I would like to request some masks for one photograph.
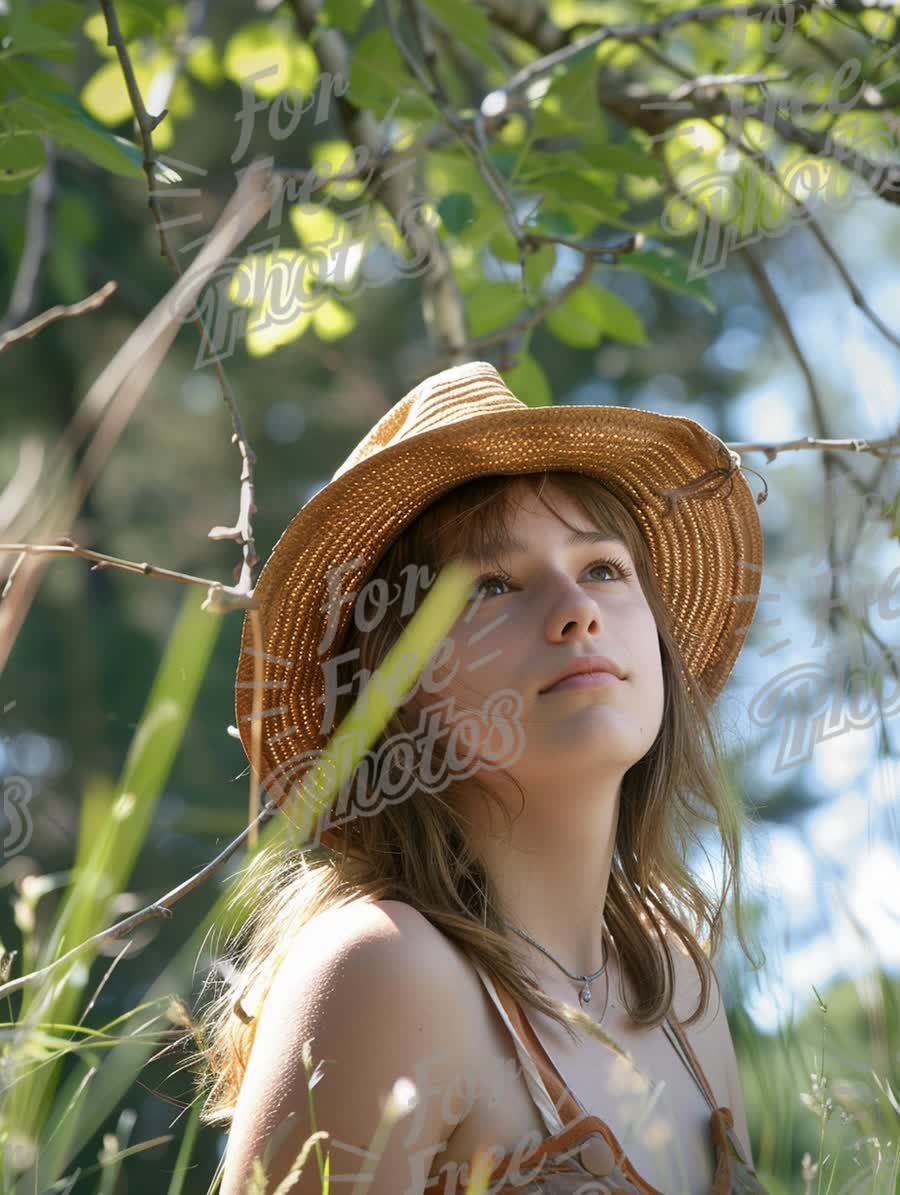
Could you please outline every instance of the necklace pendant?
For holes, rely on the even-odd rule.
[[[590,988],[586,985],[585,985],[580,994],[580,999],[583,1004],[591,1003],[592,995]]]

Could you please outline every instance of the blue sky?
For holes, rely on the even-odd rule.
[[[877,758],[877,726],[849,728],[814,745],[808,761],[795,764],[821,803],[792,824],[757,828],[746,842],[747,887],[765,898],[765,917],[759,938],[768,959],[763,971],[750,977],[748,1011],[760,1029],[772,1031],[814,999],[812,984],[820,991],[839,975],[862,976],[878,965],[896,973],[900,965],[900,753],[900,703],[886,692],[885,713],[891,758]],[[822,533],[822,466],[819,452],[786,453],[767,466],[763,454],[747,454],[744,461],[766,475],[770,495],[759,511],[766,536],[767,566],[762,591],[777,594],[776,602],[763,602],[725,697],[742,741],[752,743],[761,733],[748,714],[749,699],[774,673],[796,664],[825,668],[829,641],[814,601],[827,581],[827,560]],[[795,229],[781,246],[781,256],[766,267],[821,387],[833,437],[892,435],[900,425],[900,354],[853,303],[846,288],[805,229]],[[897,210],[879,202],[862,202],[827,226],[827,234],[875,311],[900,336],[897,301]],[[735,407],[741,440],[780,440],[814,433],[806,383],[778,333],[771,333],[759,347],[771,367],[757,370]],[[850,567],[837,572],[844,590],[860,599],[866,584],[883,597],[881,618],[874,603],[870,621],[900,666],[900,541],[887,539],[886,524],[867,519]],[[788,769],[777,770],[777,744],[763,745],[747,774],[761,794],[790,778]],[[900,487],[900,461],[891,461],[883,492],[893,497]],[[859,500],[847,489],[839,500],[842,517],[860,511]],[[755,328],[733,342],[734,351],[754,348]],[[849,462],[870,476],[876,461],[870,457]],[[770,630],[760,625],[776,612],[783,622]],[[847,910],[874,940],[862,941]],[[847,530],[842,526],[840,552],[847,548]],[[782,637],[790,643],[765,654]]]

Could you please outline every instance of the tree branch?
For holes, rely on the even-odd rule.
[[[864,453],[889,460],[900,455],[900,433],[877,440],[869,440],[861,438],[837,439],[824,439],[808,437],[778,443],[764,442],[729,443],[728,447],[742,455],[752,452],[764,452],[770,464],[781,452],[811,449],[827,452],[851,451],[857,453]]]
[[[464,305],[452,270],[448,252],[439,236],[423,217],[420,208],[409,209],[410,189],[408,182],[398,173],[376,170],[375,177],[379,183],[378,195],[410,249],[415,261],[428,263],[422,276],[422,302],[425,325],[435,346],[449,349],[455,361],[462,361],[466,334]],[[322,29],[317,24],[322,0],[290,0],[299,33],[315,53],[321,72],[344,79],[349,78],[350,55],[345,37],[335,28]],[[352,143],[366,147],[373,159],[382,156],[386,137],[369,111],[357,108],[345,95],[336,100],[340,115]]]
[[[72,304],[55,306],[16,328],[12,329],[0,336],[0,354],[17,341],[33,337],[48,325],[61,319],[74,317],[99,308],[117,288],[117,282],[111,280],[84,299]]]
[[[192,312],[192,319],[199,332],[204,355],[211,362],[219,380],[223,397],[230,414],[233,428],[232,442],[237,444],[241,459],[239,514],[234,526],[214,528],[213,539],[235,539],[241,546],[242,562],[238,591],[251,594],[254,583],[254,571],[260,560],[256,552],[251,518],[256,512],[253,467],[256,457],[248,441],[236,399],[217,352],[213,352],[211,342],[201,314],[195,303]],[[126,45],[121,32],[113,0],[99,0],[107,27],[108,43],[116,51],[140,134],[144,152],[143,164],[148,186],[148,203],[158,230],[161,254],[169,263],[178,278],[183,275],[177,258],[170,248],[155,187],[156,158],[152,141],[152,131],[166,114],[165,108],[158,116],[151,117],[145,107]]]
[[[781,191],[792,203],[795,211],[799,212],[801,222],[806,223],[823,250],[837,270],[854,303],[884,337],[900,349],[900,336],[893,333],[869,305],[857,284],[825,233],[808,204],[794,196],[783,180],[778,169],[761,146],[747,145],[743,138],[750,138],[745,131],[743,137],[732,134],[727,127],[721,129],[711,121],[711,127],[723,133],[730,145],[734,146],[752,165],[761,167],[764,173],[774,181]]]
[[[248,838],[252,831],[256,831],[272,819],[280,807],[266,800],[258,815],[228,846],[201,869],[165,894],[161,898],[110,927],[91,936],[42,968],[0,985],[0,998],[11,995],[25,987],[30,982],[44,978],[65,962],[75,957],[90,946],[98,946],[105,942],[120,939],[149,920],[170,919],[174,916],[172,906],[199,887],[214,874],[218,872]]]
[[[149,576],[155,576],[185,584],[195,584],[235,600],[228,608],[259,608],[255,597],[235,588],[226,586],[221,582],[184,573],[145,562],[138,563],[81,547],[67,537],[61,537],[55,545],[36,545],[24,543],[0,543],[0,553],[11,552],[26,554],[71,555],[95,562],[90,571],[99,571],[112,567]]]
[[[801,14],[816,8],[830,13],[831,9],[812,0],[786,0],[781,4],[759,3],[744,5],[701,5],[671,13],[655,21],[629,25],[608,25],[572,41],[566,33],[537,12],[544,6],[536,2],[527,12],[512,0],[483,0],[497,22],[542,51],[542,57],[526,65],[499,90],[507,94],[525,89],[531,82],[589,48],[597,46],[609,40],[625,43],[659,37],[684,24],[713,22],[723,19],[742,19],[770,15],[772,19],[795,9]],[[843,0],[842,7],[849,11],[872,11],[862,0]]]
[[[816,155],[839,163],[866,183],[873,193],[892,203],[900,203],[900,168],[889,162],[876,162],[851,147],[835,144],[830,133],[808,130],[779,115],[775,104],[751,104],[743,96],[737,101],[693,80],[687,92],[692,100],[668,94],[659,94],[619,73],[607,69],[598,73],[597,100],[627,126],[644,130],[654,141],[667,139],[674,127],[693,115],[706,118],[740,112],[741,116],[754,118],[768,124],[788,143],[800,145]],[[514,74],[503,86],[494,90],[482,103],[483,112],[504,113],[514,98],[537,79],[586,49],[610,40],[627,43],[658,37],[685,23],[754,16],[817,9],[833,15],[832,10],[805,0],[776,4],[756,4],[732,7],[712,5],[683,10],[654,21],[633,25],[607,26],[575,40],[549,22],[536,20],[532,8],[526,21],[512,9],[509,0],[484,0],[496,22],[533,44],[543,55]],[[885,111],[883,104],[864,101],[856,105],[860,110]],[[791,104],[797,112],[818,111],[821,105]],[[847,11],[866,11],[855,6],[856,0],[840,5]]]
[[[153,374],[177,334],[183,314],[195,305],[196,296],[216,269],[253,226],[266,214],[272,203],[271,175],[257,163],[248,169],[202,251],[180,279],[133,332],[87,391],[63,438],[63,461],[95,418],[99,422],[90,445],[69,488],[54,508],[52,497],[47,508],[62,527],[55,534],[64,533],[105,462],[106,455],[138,405]],[[2,671],[46,566],[46,558],[29,560],[21,553],[15,564],[0,601],[0,667]],[[229,608],[229,599],[224,589],[211,591],[207,608],[220,613]],[[19,572],[18,582],[13,588],[12,581]],[[57,476],[51,468],[49,477]]]

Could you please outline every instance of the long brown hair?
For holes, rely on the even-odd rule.
[[[596,479],[568,471],[480,478],[455,488],[416,517],[372,570],[394,592],[411,565],[434,574],[450,559],[474,551],[490,559],[508,540],[513,495],[524,486],[560,517],[542,492],[549,481],[572,499],[598,530],[627,544],[658,629],[665,695],[662,725],[650,750],[625,773],[604,917],[636,997],[626,1008],[636,1024],[655,1028],[671,1010],[675,979],[667,935],[675,935],[693,960],[701,981],[699,1004],[685,1024],[690,1025],[705,1014],[714,977],[709,961],[717,956],[725,929],[723,911],[729,888],[733,888],[736,930],[748,958],[740,907],[740,838],[744,814],[732,797],[707,698],[684,667],[655,578],[647,545],[628,509]],[[494,802],[509,828],[510,810],[474,776],[426,799],[383,803],[375,815],[352,818],[341,827],[341,850],[317,846],[259,853],[239,878],[240,903],[251,910],[219,959],[220,987],[192,1027],[199,1050],[199,1085],[206,1098],[200,1120],[210,1124],[230,1120],[250,1053],[258,1012],[279,966],[301,928],[321,912],[360,898],[401,900],[412,906],[508,989],[520,1003],[542,1010],[574,1036],[570,1015],[539,989],[522,949],[505,934],[501,919],[507,916],[491,878],[470,845],[465,820],[452,799],[463,782]],[[354,618],[338,651],[359,650],[351,668],[377,669],[415,612],[392,604],[372,631],[360,631]],[[724,857],[722,890],[712,897],[696,882],[686,866],[687,848],[699,821],[718,826]],[[400,707],[378,741],[413,732],[411,712]],[[334,724],[339,725],[358,693],[338,696]]]

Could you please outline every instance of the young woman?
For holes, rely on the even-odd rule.
[[[505,1195],[758,1193],[734,1050],[713,966],[722,940],[724,897],[732,887],[740,944],[740,814],[730,802],[709,708],[729,676],[754,613],[761,578],[762,539],[756,505],[734,453],[695,421],[622,407],[529,407],[510,392],[492,365],[477,361],[430,376],[388,412],[282,534],[258,581],[262,643],[246,620],[235,700],[242,742],[253,759],[255,725],[263,786],[284,809],[449,560],[466,561],[476,576],[468,604],[306,845],[253,859],[243,883],[253,911],[235,941],[224,990],[203,1012],[207,1123],[230,1122],[221,1195],[254,1190],[254,1166],[273,1192],[308,1146],[294,1193],[357,1189],[371,1195],[462,1195],[473,1176]],[[713,900],[687,869],[687,849],[701,821],[719,832],[724,855],[723,893]]]

